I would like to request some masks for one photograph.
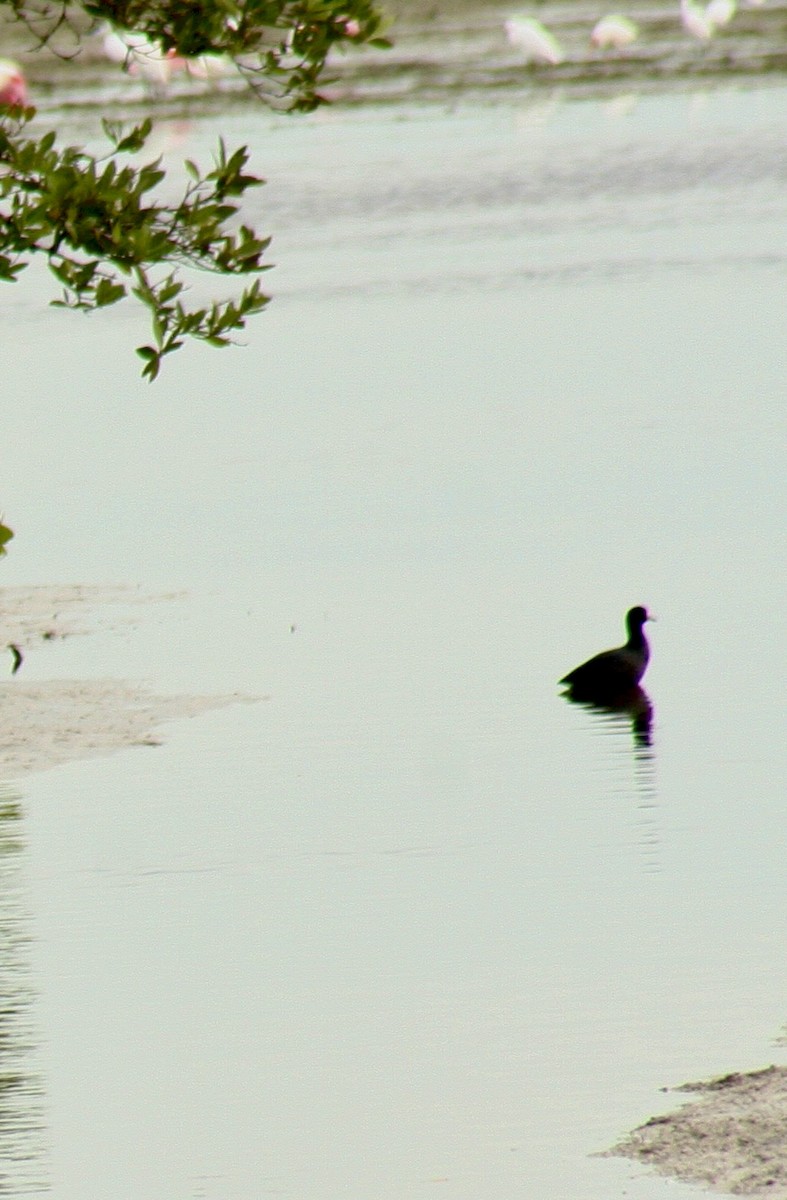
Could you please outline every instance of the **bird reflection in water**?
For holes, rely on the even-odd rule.
[[[609,714],[612,720],[617,716],[619,720],[630,721],[635,747],[648,748],[652,746],[652,733],[654,710],[652,702],[647,692],[639,684],[629,688],[618,692],[590,691],[586,689],[569,688],[561,694],[570,702],[595,711],[600,714]]]
[[[610,773],[607,778],[611,793],[625,792],[635,803],[635,840],[643,859],[644,871],[651,875],[662,871],[661,838],[656,777],[656,762],[653,740],[654,707],[648,694],[641,686],[636,685],[623,692],[592,694],[569,688],[561,695],[569,702],[586,710],[595,728],[593,732],[608,736],[607,746],[612,752],[607,764]],[[623,752],[629,726],[634,746]],[[622,777],[620,772],[627,760],[634,773],[633,780],[625,768]]]

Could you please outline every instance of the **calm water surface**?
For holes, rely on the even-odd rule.
[[[513,1195],[580,1200],[691,1194],[619,1161],[588,1157],[672,1101],[659,1087],[778,1060],[787,989],[783,703],[783,423],[786,87],[577,99],[522,92],[494,106],[355,108],[285,123],[246,108],[164,128],[173,152],[206,158],[217,135],[253,143],[255,167],[270,179],[250,215],[274,235],[273,305],[236,352],[182,351],[153,389],[138,382],[132,348],[145,334],[132,312],[92,321],[43,310],[43,279],[2,291],[6,327],[3,504],[19,536],[2,568],[4,583],[125,581],[184,594],[150,609],[137,627],[53,645],[25,662],[27,677],[129,675],[168,690],[247,691],[261,700],[167,728],[164,744],[6,784],[2,825],[3,1073],[4,1192],[37,1188],[64,1200],[252,1200],[263,1195],[508,1200]],[[560,701],[554,681],[588,654],[618,642],[628,605],[644,602],[658,615],[647,687],[655,712],[651,747],[638,744],[626,714],[597,714]]]

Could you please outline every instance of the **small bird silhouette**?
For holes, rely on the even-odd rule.
[[[627,641],[623,646],[600,653],[579,666],[562,678],[559,683],[567,686],[572,697],[576,699],[600,700],[619,696],[636,687],[644,675],[650,656],[649,647],[643,631],[644,624],[653,619],[644,607],[636,606],[629,610],[626,616]]]

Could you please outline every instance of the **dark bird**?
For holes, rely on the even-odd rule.
[[[653,619],[644,607],[636,606],[628,611],[626,618],[628,640],[623,646],[600,653],[579,666],[561,679],[560,683],[567,686],[572,697],[576,699],[600,700],[618,697],[637,687],[645,672],[649,661],[649,647],[643,631],[644,623]]]

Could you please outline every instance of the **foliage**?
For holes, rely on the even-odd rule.
[[[227,345],[232,332],[243,328],[246,318],[266,305],[257,277],[237,299],[190,311],[182,304],[183,281],[177,277],[177,268],[184,266],[235,275],[255,274],[266,268],[260,260],[269,243],[243,224],[234,232],[228,226],[238,212],[238,198],[261,181],[243,171],[249,153],[243,147],[230,156],[221,142],[214,169],[203,176],[194,163],[187,164],[191,180],[175,205],[148,199],[165,176],[158,163],[140,166],[120,165],[119,157],[141,149],[152,127],[149,119],[128,133],[105,120],[104,129],[115,151],[102,161],[73,146],[57,150],[53,131],[36,140],[22,135],[30,114],[0,121],[0,160],[6,168],[0,179],[0,199],[6,201],[0,240],[0,279],[14,280],[36,252],[46,256],[50,269],[63,286],[63,299],[52,303],[89,311],[111,305],[132,293],[150,312],[154,343],[137,349],[144,361],[143,375],[155,379],[164,356],[178,348],[189,335],[215,346]]]
[[[198,0],[83,0],[75,5],[62,0],[0,0],[0,8],[7,7],[30,29],[41,44],[59,45],[67,34],[78,43],[82,35],[85,15],[94,22],[107,22],[116,29],[145,35],[164,52],[173,51],[187,58],[209,54],[224,55],[234,60],[260,95],[270,103],[292,110],[310,110],[322,101],[316,89],[331,46],[345,42],[388,45],[379,35],[383,16],[371,0]]]
[[[106,307],[132,295],[150,311],[152,342],[138,349],[147,379],[156,378],[163,358],[191,338],[222,347],[268,302],[260,287],[259,273],[268,268],[262,260],[270,241],[238,221],[243,195],[263,181],[246,171],[248,148],[230,151],[220,142],[212,169],[203,174],[194,162],[186,162],[188,182],[176,203],[157,199],[166,177],[160,161],[136,167],[127,158],[143,147],[152,127],[149,119],[128,131],[106,120],[103,124],[111,149],[98,160],[79,146],[58,147],[55,131],[32,136],[35,109],[13,109],[0,118],[0,279],[13,282],[36,255],[43,256],[63,288],[62,299],[52,303],[88,311]],[[191,57],[212,54],[230,55],[260,98],[275,107],[293,111],[313,109],[322,100],[316,88],[329,50],[334,44],[369,42],[379,45],[380,14],[368,0],[90,0],[76,6],[42,0],[0,0],[33,32],[41,45],[63,49],[65,33],[78,41],[86,29],[86,18],[111,22],[116,28],[144,34],[164,51]],[[178,273],[183,267],[252,279],[237,298],[190,310],[183,302],[185,286]]]

